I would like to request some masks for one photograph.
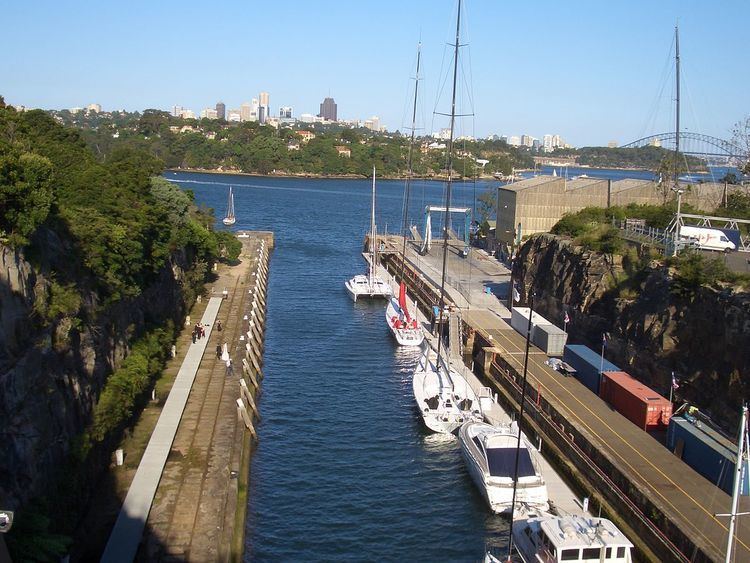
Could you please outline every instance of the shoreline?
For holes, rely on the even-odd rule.
[[[354,174],[330,175],[326,174],[306,173],[274,173],[266,174],[214,169],[182,168],[167,168],[163,172],[186,173],[193,173],[219,175],[232,175],[265,178],[300,178],[341,180],[348,179],[371,179],[371,177]],[[443,181],[447,180],[447,176],[441,175],[433,176],[413,176],[412,179],[421,180],[428,180]],[[407,176],[387,176],[379,176],[378,179],[393,180],[405,180]],[[477,177],[477,180],[484,181],[499,181],[492,176],[484,175]],[[453,177],[454,181],[468,182],[473,178]]]

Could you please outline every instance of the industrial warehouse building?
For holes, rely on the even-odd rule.
[[[618,205],[623,206],[631,203],[659,205],[665,202],[663,188],[651,180],[625,179],[616,181],[591,178],[579,178],[568,180],[562,177],[548,176],[538,176],[498,187],[496,238],[499,243],[511,244],[525,236],[540,232],[548,232],[562,217],[565,213],[576,212],[590,206],[605,207]],[[699,210],[710,212],[720,205],[727,193],[741,188],[717,183],[684,184],[685,192],[682,198],[683,203],[689,203]]]

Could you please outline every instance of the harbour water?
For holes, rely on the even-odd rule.
[[[386,328],[383,302],[353,304],[342,286],[346,279],[365,270],[360,248],[369,222],[370,180],[285,179],[167,172],[165,177],[194,192],[198,203],[215,208],[219,219],[223,213],[229,185],[234,187],[237,222],[234,229],[274,230],[276,244],[270,268],[266,341],[258,445],[251,468],[245,559],[256,561],[349,561],[353,560],[480,561],[486,544],[507,542],[508,522],[489,513],[464,468],[456,438],[440,439],[426,432],[413,406],[410,375],[417,360],[416,353],[397,349]],[[401,219],[403,181],[379,181],[378,186],[378,229],[397,230]],[[440,204],[444,195],[442,183],[415,181],[410,215],[421,225],[424,204]],[[456,184],[454,205],[466,206],[489,185]]]

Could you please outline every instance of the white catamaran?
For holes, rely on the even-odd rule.
[[[233,189],[230,185],[226,215],[222,221],[224,225],[228,226],[235,225],[236,221],[234,205]]]
[[[373,298],[382,297],[386,298],[392,296],[392,289],[389,283],[377,275],[378,254],[377,241],[377,233],[375,221],[375,169],[373,166],[372,193],[371,220],[371,226],[369,239],[370,253],[368,257],[369,266],[367,275],[357,275],[345,282],[345,286],[355,303],[359,297],[369,297]]]

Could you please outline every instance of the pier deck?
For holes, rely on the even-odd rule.
[[[205,338],[187,346],[188,350],[180,370],[192,371],[193,379],[188,386],[178,385],[180,375],[175,382],[156,428],[168,419],[173,434],[159,442],[163,459],[160,466],[149,462],[147,449],[127,496],[141,499],[137,515],[130,510],[127,499],[123,508],[125,524],[114,528],[103,561],[130,561],[134,559],[154,561],[224,561],[242,556],[232,552],[238,526],[241,537],[244,520],[244,498],[238,505],[238,491],[246,485],[247,475],[242,474],[252,445],[243,421],[237,415],[237,400],[240,395],[239,380],[243,375],[242,362],[245,341],[240,340],[248,329],[247,321],[242,318],[250,311],[249,305],[257,288],[258,255],[261,241],[265,241],[266,256],[273,244],[271,233],[250,233],[242,239],[243,248],[239,264],[219,269],[210,300],[201,322],[207,326]],[[224,361],[217,356],[215,348],[226,342],[233,362],[233,374],[228,374]],[[137,479],[143,468],[150,476],[150,497],[147,502]],[[168,404],[179,394],[184,395],[183,408],[168,414]],[[223,330],[217,330],[216,321],[221,321]],[[151,440],[158,439],[156,429]]]
[[[714,515],[729,512],[730,497],[694,471],[654,438],[620,415],[575,379],[556,372],[545,364],[546,354],[532,346],[529,359],[528,382],[531,393],[529,409],[533,424],[548,443],[562,453],[564,470],[577,481],[577,487],[592,492],[595,483],[598,495],[617,511],[617,522],[642,547],[644,557],[690,561],[723,561],[728,531],[728,519]],[[473,250],[471,266],[453,248],[449,248],[448,272],[449,296],[462,311],[463,321],[474,336],[473,358],[486,358],[483,366],[474,365],[485,376],[485,382],[504,395],[509,406],[517,409],[519,377],[523,369],[525,339],[502,319],[509,317],[508,309],[494,296],[483,292],[489,286],[499,298],[507,295],[510,274],[500,263]],[[406,261],[415,273],[406,283],[424,277],[439,287],[442,247],[434,246],[430,256],[419,256],[411,246]],[[750,521],[739,517],[735,545],[736,560],[750,560]],[[396,271],[396,254],[383,256],[391,272]],[[750,511],[750,499],[742,498],[739,511]],[[389,241],[389,246],[400,248],[398,241]],[[437,300],[433,287],[432,300]]]

